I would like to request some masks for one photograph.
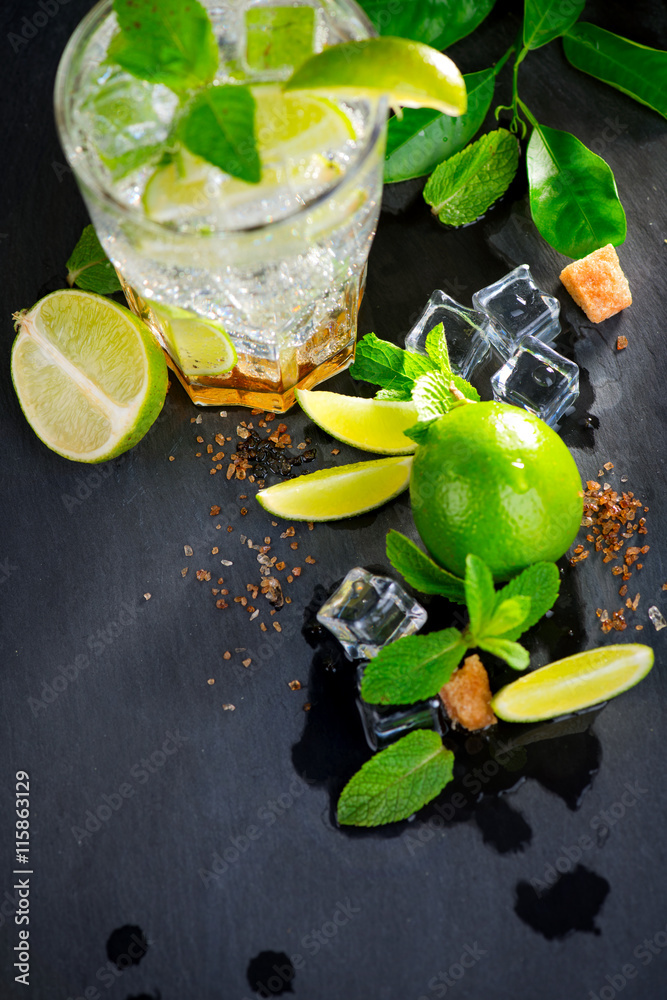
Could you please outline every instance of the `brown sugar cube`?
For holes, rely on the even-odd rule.
[[[582,309],[591,322],[600,323],[632,304],[632,298],[627,280],[621,268],[617,254],[612,244],[608,244],[585,257],[566,266],[560,274],[560,279],[573,299]]]
[[[453,724],[473,731],[483,729],[495,723],[496,719],[491,707],[491,694],[487,671],[476,653],[465,658],[463,666],[457,670],[438,693]]]

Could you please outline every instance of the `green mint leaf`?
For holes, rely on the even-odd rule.
[[[261,176],[261,166],[255,140],[255,101],[249,87],[237,85],[210,86],[197,94],[179,128],[180,139],[189,151],[203,158],[227,173],[250,183],[259,183]]]
[[[460,631],[454,627],[436,633],[403,637],[384,647],[366,667],[361,687],[361,696],[364,701],[374,704],[389,705],[411,704],[436,695],[448,680],[462,658],[467,647]]]
[[[429,431],[432,424],[434,424],[438,418],[440,417],[424,421],[420,421],[408,429],[404,430],[404,434],[413,440],[419,445],[423,444],[427,440]]]
[[[452,386],[460,392],[467,399],[479,401],[479,395],[473,387],[459,376],[451,375],[445,375],[439,372],[432,372],[419,377],[415,382],[412,394],[412,399],[416,404],[420,421],[428,421],[446,414],[455,406],[462,405],[462,401],[452,392]]]
[[[532,600],[527,596],[517,596],[515,597],[508,597],[497,602],[496,607],[491,617],[485,624],[482,638],[500,638],[510,631],[522,626],[529,614]]]
[[[441,595],[452,601],[461,604],[465,603],[464,582],[439,566],[413,542],[409,538],[393,529],[388,532],[386,543],[386,554],[391,564],[404,578],[409,585],[422,593]]]
[[[667,52],[636,43],[591,24],[582,21],[569,30],[563,40],[566,58],[576,68],[610,85],[667,117]]]
[[[370,382],[383,388],[409,393],[405,398],[409,399],[415,379],[425,372],[435,370],[435,365],[426,356],[406,351],[386,341],[381,340],[373,333],[368,333],[357,345],[354,363],[349,370],[353,378]]]
[[[517,640],[520,635],[539,621],[553,605],[558,597],[560,582],[560,576],[556,564],[549,562],[538,562],[530,566],[515,577],[498,592],[498,602],[511,597],[525,596],[530,598],[530,607],[527,617],[519,626],[510,629],[501,636],[506,639]]]
[[[425,43],[442,50],[474,31],[492,10],[495,0],[420,0],[416,2],[387,3],[387,0],[360,0],[360,5],[366,12],[380,34],[407,38]]]
[[[406,819],[438,795],[453,777],[454,754],[444,747],[438,734],[431,731],[415,730],[367,761],[345,786],[338,802],[338,822],[343,825],[371,827]]]
[[[272,6],[251,8],[245,12],[246,38],[246,63],[250,69],[261,72],[296,67],[314,52],[315,11],[313,7]]]
[[[482,214],[504,193],[514,177],[518,166],[519,146],[517,138],[505,129],[498,129],[485,135],[440,165],[429,178],[424,190],[424,198],[441,222],[457,226],[473,222]]]
[[[607,163],[570,133],[535,124],[527,149],[527,165],[532,219],[542,237],[557,251],[572,258],[578,259],[609,243],[617,246],[626,239],[626,219],[623,207],[619,199],[613,174]]]
[[[212,82],[217,69],[219,57],[217,42],[206,9],[196,0],[171,0],[167,3],[157,3],[153,0],[114,0],[113,6],[121,31],[112,38],[108,53],[108,58],[136,77],[147,80],[154,84],[161,83],[177,92],[183,92]]]
[[[582,12],[585,5],[585,0],[568,0],[567,4],[561,0],[525,0],[523,31],[523,38],[524,46],[532,50],[541,47],[571,28]]]
[[[389,122],[384,172],[385,184],[428,175],[443,161],[461,150],[470,142],[482,125],[491,103],[495,85],[495,74],[491,68],[476,73],[464,75],[468,98],[467,112],[455,118],[427,108],[412,109],[404,108],[402,118],[392,117]]]
[[[496,638],[482,638],[477,641],[477,645],[482,649],[504,660],[511,668],[519,670],[523,670],[528,667],[530,658],[527,650],[517,642],[510,641],[506,639]]]
[[[453,375],[450,362],[448,348],[444,329],[442,321],[427,334],[425,346],[427,355],[444,375]]]
[[[496,597],[491,570],[482,559],[470,552],[466,558],[466,565],[464,585],[466,602],[470,620],[469,630],[475,640],[486,633],[486,625],[492,618],[496,604]]]
[[[385,388],[379,390],[376,394],[374,398],[379,400],[400,401],[411,401],[411,393],[410,389],[393,389]]]
[[[66,264],[68,272],[67,281],[70,286],[76,286],[82,289],[104,295],[123,290],[116,271],[104,252],[93,226],[88,224],[84,229],[73,251]]]

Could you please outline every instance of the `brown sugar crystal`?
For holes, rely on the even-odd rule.
[[[573,299],[582,309],[591,322],[600,323],[632,304],[632,298],[627,280],[621,268],[617,254],[612,244],[608,244],[585,257],[570,264],[561,271],[560,279]]]
[[[488,675],[478,655],[474,654],[465,658],[463,666],[458,669],[440,691],[440,697],[453,724],[473,731],[483,729],[495,723],[496,719],[491,707],[491,694]]]

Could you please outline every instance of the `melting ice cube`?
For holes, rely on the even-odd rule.
[[[579,370],[578,366],[532,336],[525,336],[519,342],[517,350],[492,377],[491,382],[494,399],[520,407],[534,413],[547,423],[554,426],[579,395]]]
[[[536,284],[527,264],[523,264],[496,281],[475,293],[472,300],[474,308],[486,314],[493,322],[491,343],[502,357],[509,358],[522,335],[530,335],[545,343],[550,343],[560,331],[559,315],[560,305],[555,297],[541,290]],[[492,336],[498,330],[501,336]]]

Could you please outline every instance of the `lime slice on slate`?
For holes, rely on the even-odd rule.
[[[424,44],[402,38],[385,36],[334,45],[307,59],[284,85],[287,91],[307,91],[312,94],[326,94],[344,98],[377,98],[386,94],[391,104],[413,107],[430,107],[452,116],[462,115],[467,109],[467,95],[465,83],[459,71],[450,58]]]
[[[386,458],[336,467],[307,474],[262,490],[257,495],[257,501],[271,514],[290,520],[323,521],[336,520],[358,515],[372,510],[397,496],[407,488],[412,464],[412,456]]]
[[[509,722],[528,722],[539,721],[575,712],[608,700],[634,686],[648,674],[654,662],[653,650],[649,646],[638,644],[623,644],[606,646],[582,652],[554,662],[525,675],[498,691],[492,699],[492,708],[497,716]]]
[[[347,396],[327,391],[314,391],[297,389],[295,395],[301,407],[316,424],[338,440],[366,451],[389,455],[410,454],[417,449],[416,443],[404,435],[403,431],[417,423],[418,417],[416,406],[411,402],[399,402],[378,400]]]
[[[50,449],[69,459],[82,462],[102,462],[123,453],[139,441],[149,429],[163,407],[167,386],[167,368],[163,353],[145,324],[124,307],[102,296],[80,290],[60,290],[41,299],[31,310],[15,315],[18,334],[13,345],[11,364],[14,387],[27,420],[35,432]]]

